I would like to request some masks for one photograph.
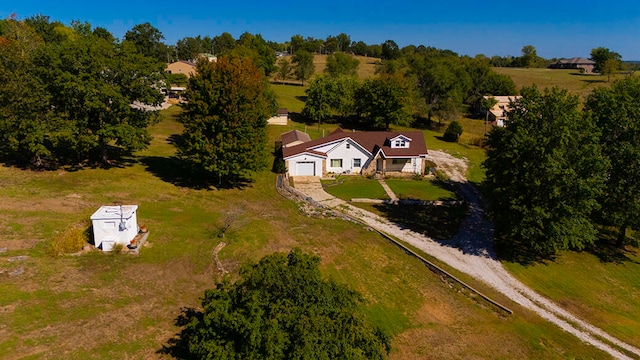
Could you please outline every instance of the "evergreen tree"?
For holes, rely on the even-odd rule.
[[[265,78],[250,59],[231,56],[220,57],[217,62],[199,61],[197,67],[197,75],[190,78],[186,96],[189,102],[184,105],[185,110],[182,117],[185,128],[179,148],[179,156],[199,170],[203,170],[217,178],[219,184],[244,180],[250,173],[260,170],[266,166],[266,130],[267,118],[275,112],[275,99],[269,88]]]

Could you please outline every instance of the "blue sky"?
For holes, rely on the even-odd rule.
[[[592,48],[603,46],[621,54],[624,60],[640,60],[640,1],[634,0],[600,1],[530,0],[493,1],[373,0],[368,1],[332,0],[310,2],[283,0],[169,1],[165,0],[145,1],[63,1],[0,0],[0,17],[5,18],[14,12],[20,20],[39,13],[67,24],[72,20],[88,21],[92,26],[103,26],[119,38],[136,24],[149,22],[163,33],[167,45],[187,36],[214,36],[226,31],[236,38],[243,32],[258,33],[268,40],[283,42],[298,34],[322,39],[343,32],[351,36],[352,41],[363,41],[369,44],[379,44],[388,39],[394,40],[400,47],[412,44],[448,49],[464,55],[520,55],[521,47],[532,44],[542,58],[588,56]]]

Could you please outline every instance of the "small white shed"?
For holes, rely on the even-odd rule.
[[[116,244],[128,245],[138,233],[137,216],[136,216],[138,205],[115,205],[113,206],[101,206],[91,217],[92,222],[95,246],[105,251],[111,251]]]

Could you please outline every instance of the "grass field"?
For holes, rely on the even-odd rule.
[[[212,287],[221,276],[212,257],[212,250],[221,240],[227,244],[219,253],[224,269],[233,277],[242,263],[276,251],[287,251],[293,247],[322,256],[322,273],[362,292],[366,301],[365,310],[372,320],[393,335],[391,359],[452,358],[603,358],[603,354],[496,294],[491,294],[516,310],[516,315],[504,317],[453,291],[420,263],[372,232],[352,223],[336,219],[309,218],[299,211],[295,203],[281,197],[275,190],[275,174],[268,171],[260,172],[246,188],[223,190],[192,188],[182,184],[172,142],[182,127],[174,119],[180,109],[174,108],[163,112],[162,121],[151,129],[154,139],[150,148],[137,154],[123,167],[34,172],[0,166],[0,248],[7,248],[0,255],[0,354],[3,359],[132,359],[166,358],[161,348],[179,330],[174,323],[183,308],[198,307],[204,290]],[[49,240],[72,224],[85,220],[101,205],[114,202],[139,204],[138,221],[150,230],[149,245],[137,257],[93,252],[78,256],[50,257],[45,250]],[[227,221],[233,222],[223,239],[217,237],[218,230]],[[268,127],[272,141],[287,128]],[[491,293],[471,279],[462,277],[467,281]]]
[[[610,82],[607,81],[607,77],[596,74],[580,74],[578,70],[564,69],[530,68],[493,68],[498,73],[506,75],[512,78],[518,89],[535,84],[540,89],[548,88],[556,86],[567,89],[572,93],[584,97],[591,93],[595,88],[603,86],[610,86],[611,82],[618,78],[622,78],[623,75],[613,75]]]

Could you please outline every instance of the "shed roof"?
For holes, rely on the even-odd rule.
[[[110,206],[102,206],[89,218],[92,220],[122,219],[128,219],[134,214],[138,207],[137,205],[112,205]]]
[[[298,130],[292,130],[281,135],[282,144],[286,147],[289,144],[296,142],[302,142],[302,143],[306,142],[311,141],[311,140],[310,136],[306,133]]]

